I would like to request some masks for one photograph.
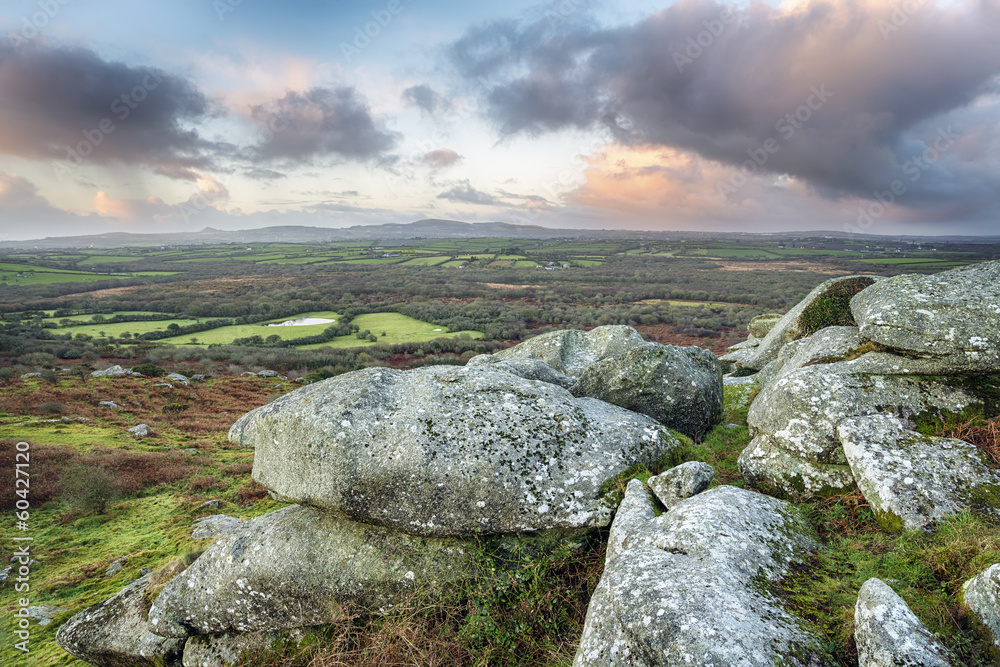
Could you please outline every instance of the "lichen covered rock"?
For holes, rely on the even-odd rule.
[[[409,371],[375,368],[350,373],[304,387],[242,417],[230,430],[231,440],[256,446],[253,477],[280,499],[324,508],[355,520],[425,536],[451,536],[608,526],[613,510],[600,496],[601,483],[635,464],[656,465],[680,446],[666,428],[649,418],[591,398],[576,398],[557,385],[524,379],[484,365],[470,368],[432,367]]]
[[[882,525],[888,529],[929,530],[942,518],[970,509],[1000,516],[1000,476],[984,464],[985,455],[973,445],[960,440],[923,435],[907,429],[900,419],[891,415],[873,415],[865,417],[845,420],[838,426],[838,435],[858,486]]]
[[[995,564],[963,584],[961,596],[961,602],[974,620],[977,627],[986,635],[986,639],[992,643],[992,657],[1000,660],[1000,564]]]
[[[646,343],[621,354],[593,363],[582,372],[572,389],[573,395],[593,397],[651,417],[663,424],[693,438],[698,438],[721,420],[723,404],[722,369],[716,357],[708,350],[698,347],[684,347]]]
[[[711,465],[701,462],[689,461],[648,479],[648,485],[662,505],[668,510],[681,501],[704,491],[709,485],[714,477],[715,472]]]
[[[135,581],[110,598],[78,613],[61,626],[55,637],[60,647],[74,656],[99,667],[175,667],[180,665],[184,643],[182,639],[168,638],[152,633],[147,618],[149,604],[146,595],[149,579],[148,574]]]
[[[792,564],[819,546],[805,521],[788,504],[753,492],[723,485],[680,502],[668,512],[633,529],[614,559],[610,560],[588,610],[583,636],[574,663],[574,667],[604,667],[608,665],[671,666],[733,665],[771,667],[775,664],[813,666],[833,664],[818,638],[803,629],[802,621],[785,611],[757,582],[784,576]]]
[[[922,355],[950,358],[955,365],[962,366],[969,372],[1000,372],[1000,260],[960,268],[932,275],[901,275],[890,278],[855,296],[851,302],[851,308],[863,337],[892,348]]]
[[[635,329],[622,325],[609,325],[595,328],[589,331],[573,330],[562,330],[540,335],[507,349],[497,352],[496,356],[504,360],[535,359],[541,360],[559,372],[572,376],[578,376],[589,366],[605,358],[622,354],[635,347],[644,345],[645,341]]]
[[[913,613],[904,601],[885,583],[879,579],[871,578],[861,587],[855,609],[855,638],[857,646],[859,667],[950,667],[947,651]]]
[[[522,378],[530,380],[537,380],[557,385],[570,390],[576,382],[576,378],[560,373],[544,362],[537,359],[514,359],[506,360],[496,355],[484,354],[471,358],[466,366],[475,366],[488,365],[497,370],[502,370]]]

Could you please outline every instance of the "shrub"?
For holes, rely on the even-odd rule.
[[[45,369],[41,371],[41,380],[53,386],[58,384],[59,380],[59,376],[57,371],[53,369]]]
[[[183,411],[187,410],[190,406],[188,404],[170,403],[162,407],[162,412],[167,415],[176,415]]]
[[[38,406],[37,412],[42,414],[61,415],[66,412],[66,408],[62,403],[55,401],[48,401]]]
[[[99,466],[78,464],[72,466],[64,471],[60,478],[61,500],[77,510],[103,513],[108,504],[119,497],[119,493],[114,473],[106,468]]]
[[[161,377],[166,374],[165,369],[153,363],[143,363],[133,368],[132,370],[144,376],[151,377]]]

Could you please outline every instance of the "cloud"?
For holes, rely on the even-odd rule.
[[[38,40],[19,47],[0,41],[0,153],[32,159],[61,161],[67,171],[80,163],[147,165],[168,176],[189,178],[191,169],[209,166],[217,154],[226,152],[227,146],[205,140],[192,126],[211,117],[214,112],[208,100],[190,81],[156,68],[134,67],[122,63],[105,61],[91,50],[79,47],[50,46]]]
[[[501,200],[489,194],[473,188],[468,180],[458,181],[451,189],[437,195],[437,199],[441,199],[461,203],[466,203],[478,205],[499,205],[503,203]]]
[[[334,88],[315,87],[303,92],[289,91],[282,97],[266,105],[255,105],[251,111],[252,118],[261,125],[261,141],[254,151],[254,157],[268,161],[276,160],[307,164],[316,158],[331,156],[349,160],[366,161],[385,156],[397,143],[398,135],[386,129],[380,121],[373,116],[364,98],[352,86]]]
[[[463,158],[458,153],[450,149],[436,149],[425,154],[420,158],[423,162],[430,165],[435,168],[443,168],[451,166],[458,162]]]
[[[791,176],[827,198],[871,197],[903,179],[908,189],[901,203],[909,207],[962,202],[966,217],[998,212],[1000,128],[1000,23],[996,4],[933,2],[892,5],[876,0],[803,0],[778,7],[756,2],[739,9],[703,0],[681,0],[633,25],[604,28],[578,21],[566,23],[498,21],[472,30],[449,48],[455,70],[484,93],[490,115],[503,135],[534,135],[570,128],[602,128],[624,146],[673,147],[725,165],[744,166],[768,144],[765,161],[751,164],[754,171]]]
[[[429,114],[433,115],[439,110],[447,106],[446,100],[430,86],[426,84],[419,85],[410,87],[404,90],[401,96],[403,100],[409,104],[416,106]]]

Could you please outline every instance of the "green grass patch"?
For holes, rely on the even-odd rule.
[[[265,339],[273,335],[278,336],[280,340],[288,340],[322,334],[333,323],[297,326],[265,326],[283,321],[305,318],[319,318],[339,321],[343,316],[332,311],[318,311],[316,312],[298,314],[292,317],[262,323],[225,326],[196,333],[176,336],[163,339],[157,342],[175,345],[191,345],[191,337],[195,338],[198,345],[208,345],[215,344],[226,345],[239,338],[249,338],[258,335]]]
[[[449,332],[447,328],[418,320],[398,313],[377,313],[357,316],[352,321],[361,331],[368,330],[377,338],[376,342],[361,340],[354,335],[342,336],[325,343],[300,346],[297,349],[318,349],[322,347],[342,348],[363,347],[380,344],[391,345],[424,342],[439,338],[451,338],[465,336],[475,339],[483,338],[484,333],[476,331]]]

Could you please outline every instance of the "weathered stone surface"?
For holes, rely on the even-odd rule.
[[[272,651],[280,651],[283,646],[300,644],[303,639],[314,639],[322,636],[322,628],[297,628],[292,630],[249,633],[231,633],[215,635],[200,635],[189,637],[184,647],[183,660],[183,667],[232,667],[238,665],[262,665]]]
[[[690,461],[670,469],[648,480],[648,485],[658,499],[668,510],[681,501],[704,491],[709,485],[714,477],[715,472],[712,466],[703,462]]]
[[[763,339],[778,323],[784,315],[780,313],[767,313],[769,314],[760,315],[753,318],[748,325],[747,329],[749,334],[756,339]]]
[[[736,368],[743,369],[751,368],[757,370],[756,366],[751,366],[748,364],[754,364],[757,354],[756,349],[757,345],[753,346],[741,347],[735,346],[729,349],[726,354],[719,358],[720,362],[727,362],[735,365]]]
[[[1000,564],[995,564],[963,584],[961,596],[962,603],[992,644],[995,649],[1000,649]],[[999,650],[995,657],[1000,658]]]
[[[571,330],[557,331],[537,336],[510,348],[497,352],[495,355],[505,360],[528,359],[537,359],[543,361],[556,370],[569,376],[578,376],[590,365],[608,357],[622,354],[635,347],[645,344],[643,337],[631,327],[620,325],[600,326],[589,331]]]
[[[738,466],[743,476],[750,485],[794,499],[801,499],[834,494],[853,489],[855,485],[853,474],[847,464],[820,463],[789,452],[775,443],[767,435],[757,435],[743,451],[738,459]]]
[[[91,377],[119,377],[127,375],[140,375],[130,369],[126,369],[117,364],[107,369],[91,372]]]
[[[859,667],[950,667],[947,651],[913,613],[907,605],[889,586],[879,579],[871,578],[861,587],[855,609],[855,636],[858,652]]]
[[[740,360],[732,359],[741,367],[759,370],[776,359],[782,347],[792,341],[812,334],[806,329],[802,316],[811,306],[832,292],[843,288],[845,284],[870,285],[883,279],[878,276],[857,275],[830,279],[816,287],[809,295],[790,310],[775,324],[750,355],[741,355]],[[723,360],[729,360],[727,355]]]
[[[783,375],[764,388],[750,407],[748,420],[754,440],[738,461],[741,470],[751,483],[772,482],[792,498],[807,498],[817,494],[824,484],[809,479],[816,468],[818,477],[829,477],[813,464],[846,466],[847,462],[836,434],[836,426],[845,419],[893,410],[901,416],[917,416],[941,410],[956,413],[970,407],[983,406],[983,399],[975,387],[962,381],[906,376],[858,375],[856,361],[847,361],[798,368]]]
[[[147,575],[137,580],[109,599],[88,608],[74,616],[60,627],[56,635],[56,641],[62,648],[74,656],[99,667],[148,667],[180,666],[184,642],[180,639],[163,637],[152,633],[147,622],[148,603],[143,599],[150,579]]]
[[[851,309],[864,337],[895,349],[947,358],[971,371],[1000,371],[1000,260],[960,268],[932,275],[902,275],[893,277],[856,295],[851,301]]]
[[[39,626],[45,626],[49,624],[61,613],[68,610],[65,608],[49,605],[37,605],[27,607],[27,618],[35,620]]]
[[[698,438],[721,420],[723,404],[722,369],[716,357],[708,350],[698,347],[684,347],[646,343],[625,352],[591,364],[580,374],[578,382],[571,388],[575,396],[589,396],[649,416],[663,424],[693,438]]]
[[[649,493],[641,481],[637,479],[632,479],[627,484],[624,497],[617,510],[610,529],[606,554],[606,563],[610,562],[621,550],[624,542],[631,532],[648,521],[656,518],[656,512]]]
[[[116,403],[112,401],[100,401],[98,406],[110,409],[119,409],[120,406]]]
[[[834,664],[823,650],[820,640],[803,630],[801,621],[789,614],[756,584],[760,577],[775,580],[789,571],[790,564],[805,557],[808,551],[819,546],[804,520],[789,505],[753,492],[722,486],[683,500],[666,513],[632,531],[618,554],[609,563],[590,605],[581,643],[574,662],[574,667],[603,667],[607,665],[676,666],[730,665],[771,667],[775,664],[806,666]]]
[[[781,349],[776,359],[760,370],[756,377],[759,384],[765,386],[794,370],[811,365],[831,363],[844,360],[846,355],[861,346],[862,342],[857,327],[834,326],[823,329],[810,336],[790,342]]]
[[[761,339],[750,335],[747,340],[741,342],[731,346],[727,350],[732,351],[743,349],[752,348],[759,346]]]
[[[469,580],[475,575],[474,556],[469,543],[449,538],[420,538],[339,518],[327,512],[300,506],[290,506],[243,523],[238,530],[219,538],[181,574],[170,581],[153,604],[149,614],[150,627],[158,634],[169,637],[236,632],[255,632],[329,624],[342,619],[346,609],[371,613],[385,613],[418,591],[425,593]]]
[[[923,435],[907,429],[898,417],[883,414],[845,420],[839,426],[837,432],[858,486],[883,526],[890,529],[929,530],[943,518],[970,508],[1000,516],[1000,476],[984,464],[985,455],[973,445],[960,440]]]
[[[214,539],[238,530],[242,523],[239,518],[225,515],[212,515],[197,520],[191,535],[191,538],[195,540],[208,539]]]
[[[569,389],[577,382],[576,378],[560,373],[544,362],[537,359],[521,359],[505,360],[495,355],[484,355],[476,356],[469,360],[467,366],[489,365],[494,369],[508,372],[524,379],[543,381]]]
[[[189,378],[179,373],[170,373],[165,376],[166,380],[185,386],[189,386],[190,382]]]
[[[665,427],[644,416],[589,398],[577,398],[554,384],[528,380],[487,367],[431,367],[408,371],[369,368],[303,387],[245,415],[230,429],[231,440],[256,446],[253,477],[282,499],[326,508],[356,520],[426,536],[465,535],[604,526],[610,523],[612,508],[601,499],[599,489],[603,481],[638,463],[653,465],[680,446]]]
[[[136,438],[147,437],[151,435],[152,431],[148,425],[144,424],[139,424],[127,430],[127,433]]]

